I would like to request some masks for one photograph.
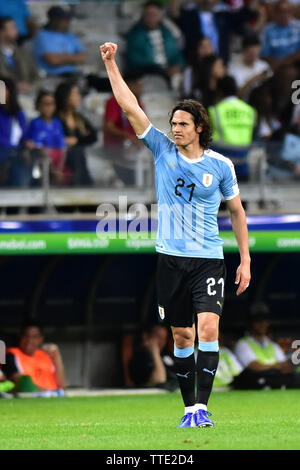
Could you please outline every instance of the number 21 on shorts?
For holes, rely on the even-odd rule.
[[[207,288],[207,292],[209,296],[213,296],[217,294],[217,291],[215,287],[217,287],[216,284],[219,285],[221,285],[221,297],[224,297],[224,278],[221,278],[217,281],[217,283],[215,278],[211,277],[206,280]]]

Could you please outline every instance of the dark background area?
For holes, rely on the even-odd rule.
[[[125,334],[136,332],[143,326],[159,322],[156,300],[156,284],[155,280],[157,254],[116,254],[112,255],[46,255],[0,256],[0,314],[1,322],[0,339],[5,341],[7,347],[17,345],[20,325],[28,318],[35,318],[44,325],[45,341],[57,343],[61,351],[66,370],[68,387],[82,388],[124,387],[122,363],[122,340]],[[236,270],[239,263],[239,254],[224,254],[228,273],[225,288],[226,299],[220,325],[226,345],[230,347],[244,334],[249,309],[254,302],[263,301],[269,306],[271,314],[271,327],[274,340],[283,337],[300,338],[300,298],[299,279],[300,253],[252,253],[252,280],[248,289],[239,298],[235,294],[237,287],[234,283]]]
[[[82,332],[92,328],[90,334],[116,332],[160,321],[157,313],[155,287],[156,255],[98,255],[1,256],[0,261],[0,305],[2,330],[1,335],[5,341],[11,342],[20,324],[28,317],[37,319],[54,335],[67,339],[72,328]],[[254,253],[252,257],[252,281],[247,291],[239,297],[235,296],[236,287],[234,283],[236,269],[239,262],[239,254],[226,254],[225,259],[227,268],[226,297],[221,325],[222,329],[233,336],[239,335],[243,330],[249,309],[253,302],[263,301],[270,307],[272,324],[276,332],[295,332],[300,326],[300,298],[299,279],[300,253],[279,254],[275,253]]]

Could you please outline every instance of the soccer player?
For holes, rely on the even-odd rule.
[[[237,296],[246,290],[250,281],[250,261],[247,224],[244,210],[241,203],[234,168],[230,160],[208,149],[211,139],[211,129],[206,111],[199,102],[188,100],[178,103],[171,112],[170,121],[173,141],[153,126],[124,81],[115,61],[117,44],[105,43],[100,48],[114,95],[138,136],[153,153],[156,169],[156,184],[159,216],[156,249],[159,254],[157,279],[159,315],[170,324],[174,340],[175,367],[185,408],[184,415],[178,427],[210,427],[214,425],[207,407],[219,358],[218,328],[224,300],[225,267],[223,258],[222,241],[218,235],[217,215],[222,195],[227,199],[233,229],[238,244],[241,260],[236,272]],[[196,335],[195,319],[197,320],[198,346],[197,362],[195,361],[194,346]],[[196,380],[197,392],[195,397]]]

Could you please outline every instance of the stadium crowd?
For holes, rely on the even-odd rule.
[[[141,5],[141,17],[118,36],[125,42],[121,67],[130,84],[135,81],[155,83],[175,100],[179,98],[193,98],[203,102],[209,113],[213,129],[212,148],[232,158],[240,181],[248,181],[250,177],[248,157],[252,144],[256,143],[266,150],[268,159],[268,176],[272,180],[299,179],[300,173],[299,146],[299,115],[294,84],[298,74],[300,62],[300,29],[299,12],[296,6],[286,0],[274,2],[219,0],[199,0],[194,3],[181,0],[171,0],[162,2],[150,1]],[[132,155],[138,148],[138,143],[128,122],[116,103],[106,96],[110,89],[105,77],[83,71],[87,61],[87,53],[79,37],[72,30],[73,10],[67,7],[55,6],[47,9],[47,24],[40,24],[33,18],[25,0],[16,0],[0,7],[0,76],[6,85],[6,103],[0,105],[0,185],[21,187],[41,185],[41,172],[36,170],[45,158],[50,162],[50,184],[62,186],[92,186],[94,182],[88,164],[89,146],[99,144],[99,153],[112,163],[116,178],[133,185],[134,181],[125,163],[128,146],[132,146]],[[103,123],[99,126],[87,119],[82,99],[92,93],[105,96],[103,107]],[[135,89],[139,100],[144,101],[140,82]],[[26,112],[30,102],[31,113]]]

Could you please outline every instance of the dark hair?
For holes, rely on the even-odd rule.
[[[71,10],[68,10],[63,8],[59,6],[51,6],[47,12],[47,15],[49,19],[56,18],[71,19],[72,15]]]
[[[227,75],[219,80],[218,83],[218,87],[223,98],[224,97],[233,96],[237,94],[237,85],[235,79],[231,76]]]
[[[255,46],[260,46],[261,44],[260,40],[259,39],[256,35],[248,35],[243,38],[242,44],[242,48],[243,50],[250,47]]]
[[[22,336],[27,329],[30,328],[38,328],[42,336],[44,334],[43,332],[43,328],[42,323],[37,320],[28,318],[22,324],[20,330],[20,336]]]
[[[9,115],[16,115],[21,109],[21,107],[18,101],[18,97],[17,88],[15,81],[9,78],[0,76],[0,81],[4,82],[5,86],[8,90],[9,91],[9,95],[7,99],[5,104],[1,105],[0,106],[4,107]]]
[[[143,11],[145,8],[152,7],[156,7],[161,10],[163,9],[162,4],[157,1],[153,0],[151,0],[147,1],[147,2],[143,4]]]
[[[199,66],[199,60],[198,51],[199,47],[202,43],[202,42],[206,40],[210,40],[211,39],[207,36],[202,35],[198,40],[197,39],[196,45],[190,52],[190,59],[189,61],[192,67],[196,67],[195,68]],[[201,58],[200,62],[202,65],[202,62],[208,55]],[[202,69],[201,70],[203,73]]]
[[[202,127],[202,131],[199,135],[199,142],[201,146],[204,150],[209,148],[210,144],[212,140],[212,131],[211,126],[207,112],[203,105],[199,102],[195,100],[187,99],[176,104],[170,113],[169,123],[171,124],[174,114],[177,110],[181,110],[189,113],[192,115],[196,129],[200,124]]]
[[[48,19],[48,21],[44,27],[44,29],[50,29],[50,30],[57,27],[56,26],[62,21],[60,20],[71,20],[72,16],[72,14],[70,10],[66,10],[63,8],[59,6],[53,6],[52,8],[51,6],[47,13]]]
[[[0,31],[3,30],[6,24],[7,23],[14,20],[13,19],[12,17],[1,17],[0,20]]]
[[[69,97],[72,89],[78,86],[76,82],[74,81],[67,81],[69,82],[64,82],[59,84],[55,92],[54,97],[55,95],[56,107],[57,113],[63,112],[67,109]]]
[[[204,91],[209,89],[210,81],[214,64],[219,60],[223,60],[219,56],[215,55],[211,55],[204,57],[201,63],[201,70],[196,68],[194,72],[195,72],[195,84],[198,85],[201,90]]]
[[[44,89],[43,89],[39,91],[36,98],[35,103],[36,108],[38,107],[42,99],[46,96],[54,96],[52,92]]]

